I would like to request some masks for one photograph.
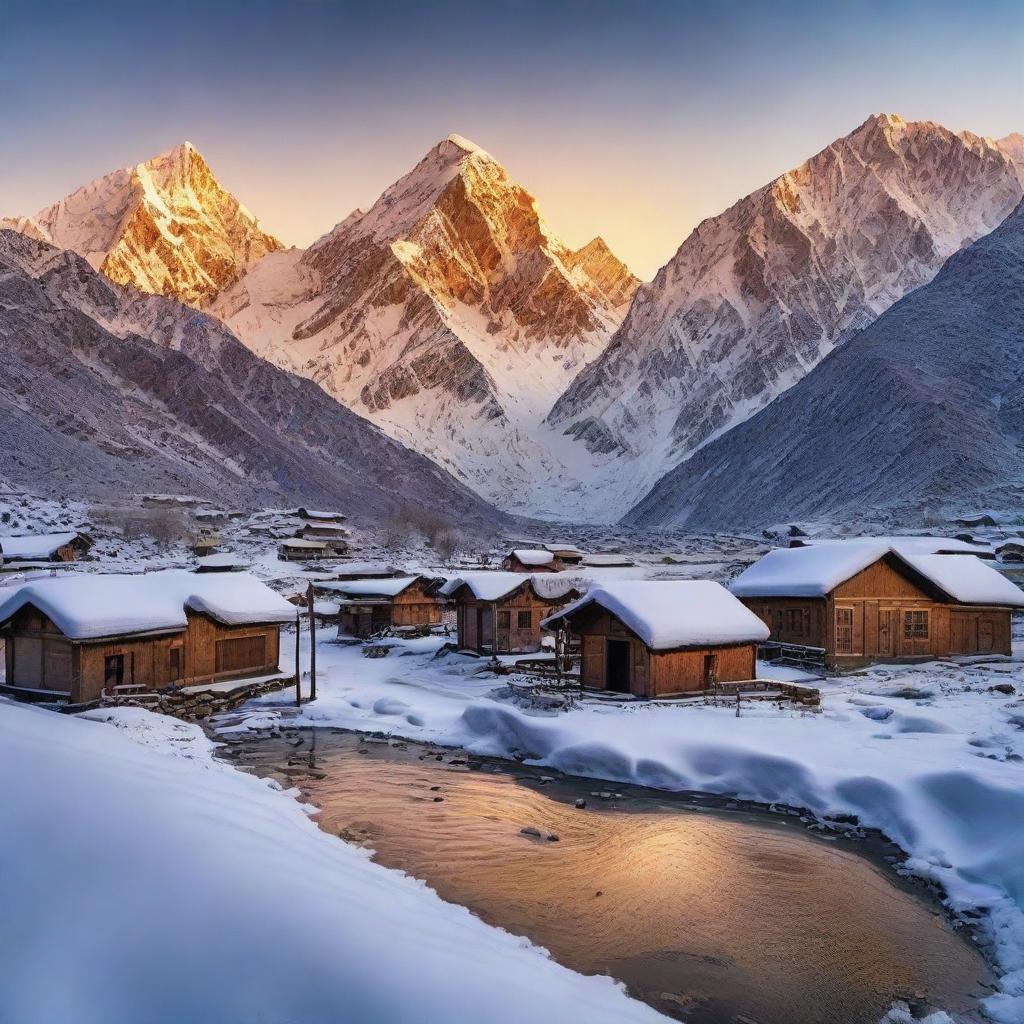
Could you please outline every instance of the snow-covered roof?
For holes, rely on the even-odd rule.
[[[0,601],[0,623],[7,620],[25,605],[32,605],[49,617],[68,638],[83,640],[101,637],[184,629],[187,625],[186,610],[203,613],[227,625],[294,621],[295,607],[249,573],[197,574],[179,569],[138,575],[88,574],[34,580],[6,593]]]
[[[582,555],[583,553],[581,549],[570,543],[550,543],[544,545],[545,550],[554,553],[564,553],[574,555]]]
[[[583,560],[584,566],[595,567],[630,567],[635,564],[634,560],[628,556],[622,554],[600,553],[592,553],[584,556]]]
[[[448,597],[465,584],[478,601],[497,601],[511,593],[525,582],[529,582],[538,596],[550,599],[556,599],[567,595],[573,588],[571,584],[559,579],[559,574],[543,574],[536,576],[520,573],[493,571],[483,571],[474,573],[466,573],[448,580],[440,589],[440,593]]]
[[[523,565],[534,565],[538,566],[551,564],[555,557],[553,553],[547,550],[525,549],[514,549],[511,554]]]
[[[327,539],[289,538],[281,540],[281,546],[297,548],[314,549],[325,548],[327,545]]]
[[[771,550],[737,577],[730,585],[731,592],[738,597],[823,597],[838,586],[875,562],[891,550],[887,543],[869,543],[865,541],[854,544],[827,544]]]
[[[583,608],[596,604],[617,617],[652,650],[668,650],[685,647],[754,642],[769,639],[769,631],[764,623],[718,583],[702,580],[659,581],[654,580],[625,580],[604,585],[595,589],[557,614],[544,620],[545,626],[570,618]]]
[[[0,537],[0,555],[9,560],[28,560],[49,558],[60,548],[75,541],[80,535],[75,532],[63,532],[63,533]]]
[[[364,596],[373,596],[394,597],[401,593],[418,580],[421,576],[415,575],[411,576],[369,579],[360,579],[348,581],[326,582],[317,584],[317,589],[342,594],[349,597]]]
[[[890,553],[926,578],[956,602],[1023,606],[1024,593],[991,566],[973,554],[938,554],[891,547],[884,538],[874,542],[836,543],[772,550],[738,576],[729,587],[737,597],[824,597],[838,586]]]
[[[337,563],[331,570],[335,576],[347,575],[356,578],[376,576],[394,576],[398,574],[394,566],[380,562],[358,561]]]
[[[204,568],[229,568],[241,566],[245,564],[245,559],[241,556],[232,552],[224,552],[198,557],[196,561],[197,566]]]
[[[305,519],[335,521],[343,521],[348,518],[340,513],[317,510],[298,508],[295,513],[299,517]]]
[[[797,546],[853,545],[857,544],[884,545],[900,553],[936,554],[945,552],[966,553],[979,555],[990,554],[993,546],[984,542],[975,543],[952,538],[924,536],[881,536],[879,537],[867,537],[828,539],[800,538]]]
[[[1024,592],[1010,580],[991,565],[973,555],[903,554],[904,560],[958,603],[970,604],[1024,607]]]

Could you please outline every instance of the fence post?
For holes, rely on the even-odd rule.
[[[315,598],[313,584],[309,583],[307,591],[307,605],[309,616],[309,631],[311,647],[310,655],[311,677],[309,701],[316,700],[316,627],[314,609]]]
[[[301,628],[300,610],[297,605],[296,616],[295,664],[296,706],[301,707],[301,682],[300,649]]]

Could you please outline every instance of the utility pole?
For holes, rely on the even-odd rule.
[[[309,582],[307,592],[307,605],[309,617],[310,653],[311,678],[309,700],[312,701],[316,699],[316,627],[314,609],[315,600],[313,584]]]
[[[295,662],[296,707],[301,707],[301,680],[300,657],[301,615],[299,607],[297,605],[296,616]]]

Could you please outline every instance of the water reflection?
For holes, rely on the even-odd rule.
[[[791,822],[760,815],[687,809],[680,801],[645,793],[607,802],[591,795],[594,785],[558,778],[542,784],[540,773],[472,771],[415,747],[404,750],[363,742],[347,734],[303,732],[301,747],[275,740],[249,746],[240,756],[265,772],[279,771],[301,786],[321,809],[320,826],[373,847],[377,860],[427,881],[445,899],[468,906],[489,922],[532,938],[562,962],[585,973],[607,972],[624,981],[633,993],[670,1015],[693,1022],[755,1022],[759,1024],[860,1024],[877,1020],[897,996],[975,1017],[975,1001],[991,978],[984,962],[966,940],[951,930],[936,910],[850,846],[817,840]],[[542,837],[522,834],[522,828],[536,829]]]

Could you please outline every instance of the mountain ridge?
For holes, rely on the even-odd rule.
[[[1017,513],[1024,494],[1024,200],[997,229],[952,256],[932,281],[909,293],[775,401],[668,472],[623,519],[624,524],[646,528],[754,528],[787,521],[849,521],[925,526],[929,513],[956,514],[982,507]]]
[[[506,518],[428,459],[406,449],[304,379],[293,376],[255,356],[212,317],[167,297],[147,295],[109,280],[78,255],[10,230],[0,230],[0,344],[6,357],[0,365],[0,477],[19,486],[101,499],[158,491],[190,494],[249,507],[316,502],[371,522],[415,504],[473,526],[493,526]]]
[[[600,357],[581,372],[551,410],[546,423],[578,439],[639,490],[648,487],[670,467],[761,408],[811,370],[825,355],[911,290],[929,280],[953,251],[993,229],[1022,197],[1021,182],[1008,156],[993,142],[966,132],[956,134],[932,122],[907,122],[896,115],[873,115],[855,130],[719,214],[700,223],[651,283],[640,286],[625,320]]]

